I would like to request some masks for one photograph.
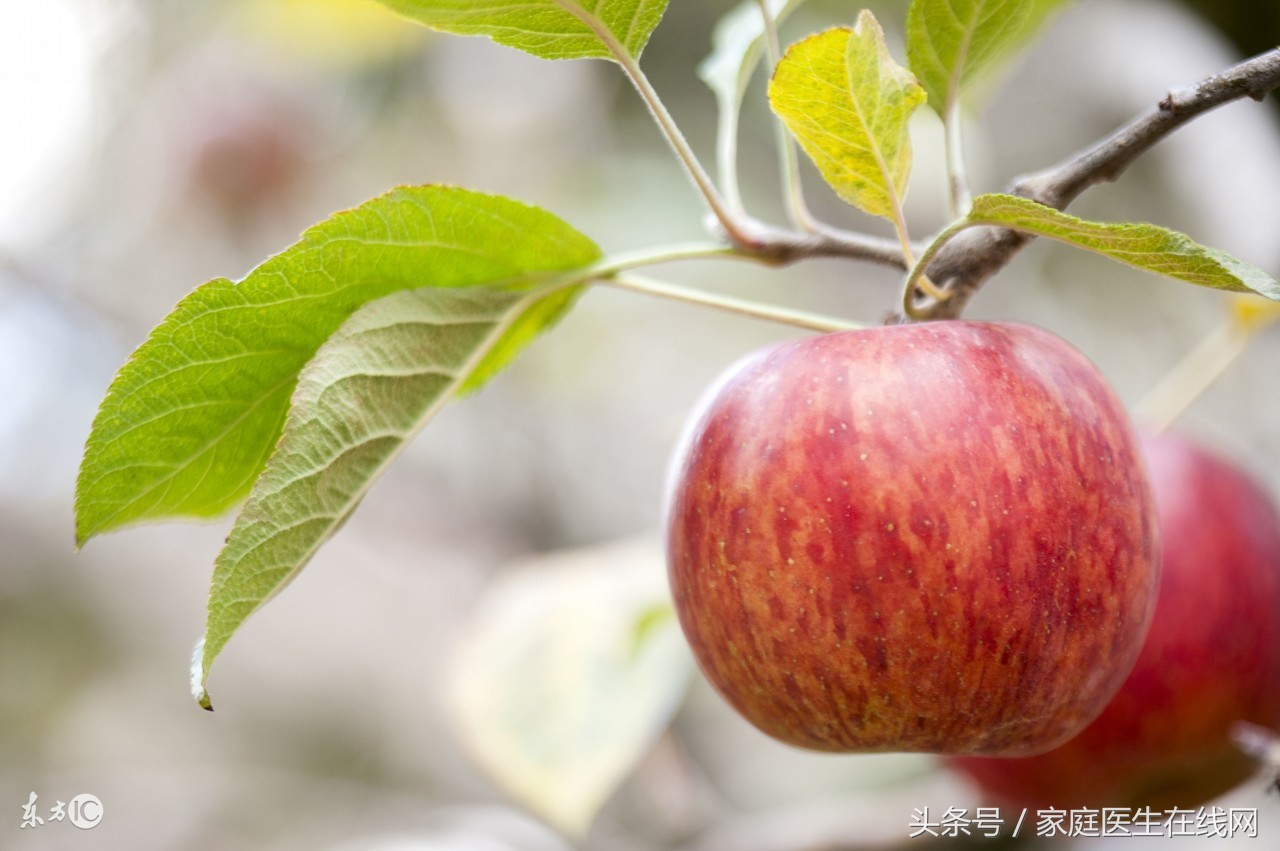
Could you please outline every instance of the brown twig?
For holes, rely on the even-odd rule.
[[[1053,167],[1015,180],[1008,191],[1061,210],[1089,187],[1114,180],[1136,159],[1183,124],[1214,108],[1247,97],[1258,101],[1280,86],[1280,47],[1246,61],[1190,87],[1172,90],[1152,109],[1108,137]],[[1033,238],[1004,228],[976,228],[962,232],[942,249],[926,272],[931,280],[950,295],[945,301],[931,301],[917,307],[918,314],[931,320],[957,317],[975,292]]]
[[[737,223],[738,237],[730,240],[734,247],[756,259],[772,264],[783,265],[805,259],[828,257],[834,257],[872,262],[906,271],[908,267],[900,244],[894,240],[843,230],[814,222],[811,230],[801,232],[779,227],[751,218],[742,218]],[[717,222],[712,221],[708,224],[715,230]],[[730,238],[719,228],[722,238]]]

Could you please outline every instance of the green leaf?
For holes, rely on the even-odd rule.
[[[401,188],[312,227],[296,245],[262,264],[238,283],[218,278],[193,292],[160,324],[117,374],[96,416],[81,465],[76,497],[77,541],[139,521],[169,517],[212,517],[226,511],[246,495],[280,435],[297,376],[319,347],[360,305],[399,290],[420,287],[467,287],[583,267],[600,256],[590,241],[550,213],[503,198],[450,187]],[[476,380],[493,373],[518,347],[532,330],[517,323],[478,372]]]
[[[378,0],[396,11],[433,29],[459,35],[481,35],[545,59],[602,58],[615,59],[617,50],[637,59],[665,11],[668,0]]]
[[[528,291],[475,288],[458,290],[423,288],[396,293],[361,307],[319,350],[299,378],[284,431],[217,560],[211,587],[197,698],[209,705],[203,687],[214,659],[246,618],[293,579],[324,541],[336,531],[394,456],[503,346],[512,328],[522,325],[527,336],[562,312],[566,295],[552,287]]]
[[[879,25],[870,11],[862,11],[855,29],[837,28],[807,38],[789,48],[775,72],[769,88],[769,102],[840,197],[870,214],[897,219],[912,161],[907,121],[926,96],[912,75],[891,58]]]
[[[480,602],[451,667],[450,696],[463,741],[490,775],[521,803],[566,833],[581,837],[598,810],[666,728],[686,692],[692,670],[691,659],[671,607],[662,554],[656,542],[622,542],[575,551],[552,553],[503,575]]]
[[[974,224],[995,225],[1053,239],[1098,253],[1135,267],[1201,286],[1228,291],[1256,293],[1280,301],[1280,284],[1263,271],[1224,252],[1198,244],[1185,234],[1149,224],[1129,223],[1112,224],[1086,221],[1024,198],[999,194],[977,196],[966,220]]]
[[[950,105],[957,101],[965,87],[1029,40],[1049,13],[1066,0],[912,0],[907,17],[907,53],[909,65],[928,94],[929,103],[940,116],[946,116]]]

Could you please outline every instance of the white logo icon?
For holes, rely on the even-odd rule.
[[[67,808],[69,821],[78,828],[87,830],[96,827],[103,817],[103,806],[101,801],[95,796],[91,794],[80,794],[73,798]]]

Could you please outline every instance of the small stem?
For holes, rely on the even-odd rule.
[[[587,12],[579,3],[559,2],[562,8],[576,17],[598,37],[621,67],[649,110],[659,129],[728,237],[736,244],[748,244],[745,233],[740,224],[739,219],[727,205],[658,94],[640,67],[636,58],[595,15]]]
[[[890,181],[886,179],[887,193],[891,207],[891,220],[906,262],[908,266],[915,265],[915,258],[900,200]],[[888,172],[882,167],[882,171],[888,176]]]
[[[817,232],[821,227],[810,210],[805,199],[796,144],[784,126],[779,121],[775,131],[777,135],[782,159],[782,167],[784,189],[789,219],[793,226],[807,232]]]
[[[839,257],[862,260],[905,270],[909,267],[904,258],[897,240],[846,231],[818,223],[812,232],[802,233],[772,226],[750,218],[743,223],[748,232],[748,243],[738,245],[743,253],[753,255],[769,263],[784,264],[807,258],[826,257]]]
[[[777,22],[768,5],[768,0],[756,0],[762,17],[766,48],[766,54],[769,59],[771,69],[776,67],[781,58],[780,43],[777,26]]]
[[[818,224],[809,209],[804,197],[796,144],[784,124],[775,117],[774,122],[776,142],[781,160],[781,175],[788,216],[792,225],[803,231],[813,232],[818,229]],[[776,68],[781,59],[781,50],[777,23],[768,6],[768,0],[757,0],[763,21],[766,49],[770,68]]]
[[[683,260],[702,259],[724,259],[744,261],[771,266],[783,265],[817,257],[839,257],[867,261],[889,266],[905,271],[907,267],[895,242],[891,240],[850,233],[820,226],[814,233],[802,234],[767,225],[749,218],[743,223],[749,230],[749,245],[730,245],[719,242],[695,242],[662,246],[610,255],[600,259],[588,269],[596,276],[636,267]]]
[[[943,121],[949,188],[950,192],[949,201],[950,213],[953,218],[960,218],[968,214],[972,201],[964,158],[961,123],[962,119],[959,98],[952,96]]]
[[[893,221],[907,265],[914,265],[916,262],[899,200],[896,193],[890,191],[890,196],[893,206]],[[929,296],[937,301],[943,301],[948,298],[948,294],[939,288],[923,274],[924,270],[922,266],[903,299],[910,300],[912,290],[917,286]]]
[[[832,317],[739,299],[687,288],[638,275],[617,274],[610,277],[600,277],[598,282],[624,289],[686,303],[714,308],[747,317],[781,323],[824,333],[860,329],[867,326]]]
[[[1261,324],[1249,327],[1231,319],[1217,327],[1177,363],[1135,407],[1134,416],[1146,427],[1158,433],[1167,429],[1228,369],[1245,350]]]
[[[737,173],[737,127],[733,110],[721,109],[717,121],[717,138],[716,149],[717,167],[727,209],[736,217],[745,217],[746,211],[741,195]]]
[[[583,275],[587,278],[603,277],[634,268],[678,261],[700,259],[735,259],[763,264],[767,264],[766,260],[731,246],[710,242],[693,242],[661,246],[607,255],[585,269]]]
[[[618,61],[643,100],[668,143],[729,239],[736,244],[747,244],[749,241],[739,222],[740,217],[731,210],[700,163],[680,129],[635,59],[611,37],[608,42]]]
[[[915,266],[916,262],[899,196],[894,187],[886,167],[877,152],[876,157],[886,178],[887,196],[890,202],[891,217],[907,266]],[[925,267],[920,267],[904,296],[904,305],[911,301],[914,289],[917,285],[928,295],[937,301],[947,300],[948,294],[933,284],[923,273]],[[917,318],[908,310],[907,315],[911,318]]]
[[[937,301],[942,301],[949,297],[949,293],[939,289],[923,275],[925,270],[946,244],[958,234],[964,230],[975,225],[971,220],[961,219],[954,222],[937,235],[911,267],[907,275],[903,290],[902,308],[904,315],[913,320],[920,320],[928,317],[916,310],[914,302],[915,291],[918,286]]]

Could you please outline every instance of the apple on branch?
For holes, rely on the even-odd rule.
[[[721,381],[688,432],[676,463],[667,510],[668,570],[679,619],[703,672],[728,702],[761,730],[790,744],[832,752],[915,751],[960,754],[1031,754],[1048,750],[1079,732],[1115,694],[1136,659],[1154,607],[1158,564],[1156,513],[1138,443],[1124,409],[1095,367],[1081,354],[1048,332],[1023,325],[949,321],[844,332],[779,344],[748,359]]]

